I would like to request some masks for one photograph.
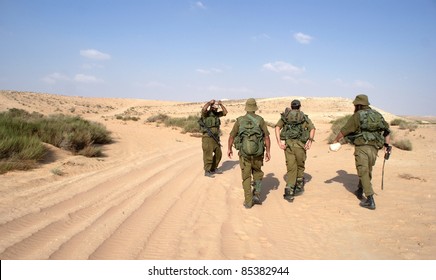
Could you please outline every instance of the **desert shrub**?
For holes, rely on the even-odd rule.
[[[170,117],[165,114],[163,114],[159,113],[158,115],[154,115],[147,118],[147,122],[156,122],[161,123],[159,122],[164,122]]]
[[[193,115],[186,117],[173,118],[167,117],[169,118],[165,119],[164,124],[169,127],[178,127],[182,128],[182,132],[185,133],[195,133],[200,132],[200,128],[198,122],[199,117],[194,115]]]
[[[391,126],[398,126],[404,123],[407,123],[405,120],[396,118],[397,119],[393,119],[390,123]]]
[[[30,114],[23,110],[19,109],[10,109],[9,111],[0,113],[0,169],[4,172],[14,169],[28,169],[33,167],[36,163],[44,157],[46,151],[43,142],[80,154],[87,156],[94,156],[101,155],[101,148],[94,148],[94,144],[107,144],[113,142],[110,133],[103,125],[85,120],[77,116],[71,116],[57,115],[46,117],[38,113],[34,113]]]
[[[331,124],[331,132],[327,139],[328,143],[329,144],[333,143],[334,140],[337,135],[340,131],[340,130],[346,123],[351,116],[352,115],[348,115],[344,116],[332,121]],[[341,139],[342,144],[346,142],[343,138],[342,141]]]
[[[418,125],[415,123],[406,122],[402,122],[401,124],[400,122],[399,128],[403,130],[415,131],[417,129]]]
[[[35,136],[30,135],[29,130],[29,126],[23,125],[27,132],[23,133],[19,130],[20,125],[15,119],[7,117],[3,114],[0,114],[0,174],[4,173],[11,170],[26,170],[34,167],[37,161],[41,160],[45,156],[46,150],[41,141]]]
[[[394,146],[399,149],[409,151],[413,150],[412,149],[412,143],[407,139],[402,139],[393,142],[393,146]]]
[[[78,154],[81,155],[88,157],[100,157],[104,154],[102,152],[102,148],[98,146],[94,146],[88,145],[79,151]]]

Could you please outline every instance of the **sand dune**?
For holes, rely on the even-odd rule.
[[[236,260],[249,259],[436,259],[436,228],[435,187],[436,151],[431,143],[436,131],[434,124],[421,125],[414,131],[401,131],[394,126],[395,137],[407,137],[413,143],[413,150],[409,152],[395,149],[385,167],[384,190],[380,190],[382,162],[381,152],[375,168],[373,181],[376,192],[377,210],[372,211],[359,207],[359,201],[353,194],[357,181],[352,146],[346,145],[337,153],[329,152],[326,140],[330,132],[330,121],[350,113],[352,109],[351,100],[340,98],[301,98],[303,111],[310,116],[317,129],[316,141],[308,153],[306,172],[306,192],[291,204],[283,199],[285,166],[284,155],[275,142],[272,127],[272,159],[264,165],[265,176],[261,197],[264,205],[247,210],[242,206],[243,194],[237,158],[223,157],[222,164],[223,173],[211,178],[203,177],[201,140],[178,130],[145,122],[147,117],[160,113],[176,116],[186,116],[198,113],[203,104],[129,99],[69,97],[49,94],[0,91],[0,111],[17,108],[49,114],[59,113],[80,115],[84,118],[100,122],[112,131],[115,142],[104,147],[104,158],[88,158],[74,155],[50,146],[50,157],[35,170],[10,172],[0,176],[0,259],[159,259]],[[292,97],[259,99],[260,114],[268,121],[274,123],[279,119],[279,114],[289,103]],[[245,99],[224,101],[229,113],[223,121],[223,153],[227,150],[227,139],[234,119],[243,113]],[[140,121],[124,121],[117,119],[116,115],[133,115],[139,117]],[[381,110],[388,121],[398,117]],[[62,170],[63,176],[55,175],[53,169]]]

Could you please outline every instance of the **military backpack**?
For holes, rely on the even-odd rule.
[[[358,111],[359,115],[360,123],[360,131],[347,137],[347,140],[356,145],[369,144],[375,145],[380,150],[383,146],[384,142],[384,138],[382,134],[388,128],[386,123],[383,117],[380,113],[375,110],[371,109],[367,109]]]
[[[250,158],[260,156],[264,154],[264,134],[260,126],[260,117],[248,114],[238,118],[237,121],[239,124],[239,129],[234,141],[234,145],[237,150],[239,150],[242,156]]]
[[[305,142],[309,139],[309,133],[308,128],[303,125],[307,122],[307,117],[302,111],[296,110],[290,110],[288,107],[285,112],[281,113],[281,120],[285,123],[280,133],[280,140],[296,139]]]

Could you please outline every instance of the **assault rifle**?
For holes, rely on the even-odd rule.
[[[388,160],[390,156],[392,148],[393,147],[387,144],[385,144],[386,149],[384,157],[383,165],[382,170],[382,177],[381,186],[381,190],[383,190],[383,184],[384,172],[384,168],[386,160]]]
[[[206,129],[207,132],[210,137],[214,139],[217,144],[221,147],[223,146],[220,143],[220,141],[215,134],[213,134],[211,130],[206,126],[202,118],[201,117],[198,121],[199,124],[201,128]]]

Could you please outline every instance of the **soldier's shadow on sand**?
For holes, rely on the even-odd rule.
[[[235,166],[239,164],[239,161],[237,160],[228,160],[223,162],[220,168],[223,172],[228,171],[235,168]]]
[[[342,170],[338,170],[337,173],[338,175],[332,178],[325,181],[324,183],[329,184],[334,183],[332,182],[337,182],[342,184],[346,190],[352,193],[357,189],[357,187],[359,180],[358,176],[355,174],[350,174],[346,172],[348,171]]]
[[[277,190],[279,187],[279,181],[275,176],[274,178],[274,173],[268,173],[262,180],[262,187],[260,196],[260,200],[263,202],[265,201],[268,195],[271,191],[272,190]]]

